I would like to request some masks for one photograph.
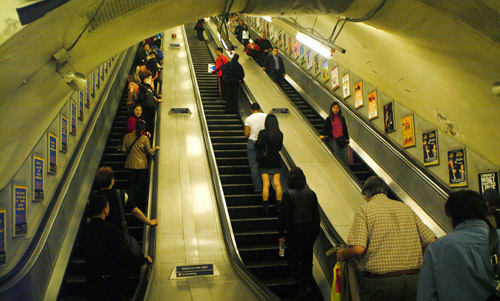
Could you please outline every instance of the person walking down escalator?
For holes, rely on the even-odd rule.
[[[195,29],[197,33],[197,36],[198,40],[203,41],[204,41],[204,38],[203,33],[205,29],[204,28],[204,23],[205,23],[204,19],[198,19],[194,27],[194,31]]]
[[[222,67],[223,74],[222,78],[224,87],[225,94],[226,108],[227,113],[234,114],[238,114],[238,97],[240,85],[243,81],[245,74],[242,66],[238,63],[239,54],[234,54],[230,62],[226,64]]]
[[[330,115],[324,122],[323,135],[319,136],[319,139],[325,141],[328,145],[344,162],[348,163],[348,147],[350,140],[345,119],[342,115],[342,111],[338,102],[333,102],[330,108]]]
[[[318,200],[316,194],[306,186],[306,179],[302,170],[298,167],[294,167],[288,172],[287,179],[287,184],[288,190],[283,193],[283,198],[280,205],[278,226],[279,234],[279,245],[281,246],[287,243],[286,257],[297,284],[299,293],[296,300],[323,300],[318,296],[313,296],[315,284],[312,270],[313,262],[313,245],[319,234],[320,228],[320,218],[318,206]]]
[[[138,204],[144,204],[146,196],[146,188],[148,165],[147,155],[152,155],[161,148],[158,146],[151,148],[149,139],[144,133],[146,126],[145,121],[140,120],[135,123],[135,132],[130,133],[125,135],[121,149],[123,153],[128,154],[124,167],[127,169],[129,177],[128,189],[128,193],[132,199],[134,201]]]
[[[268,114],[265,120],[265,128],[259,132],[258,138],[255,147],[257,154],[257,158],[263,186],[262,192],[263,204],[266,216],[269,212],[269,205],[268,205],[270,184],[271,178],[276,194],[276,199],[277,203],[281,202],[282,190],[280,178],[281,164],[281,160],[279,152],[282,148],[283,144],[283,133],[280,131],[277,117],[273,114]]]

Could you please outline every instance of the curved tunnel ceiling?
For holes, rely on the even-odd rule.
[[[429,122],[441,126],[433,117],[438,111],[456,126],[458,140],[486,158],[494,164],[500,165],[500,157],[495,153],[500,147],[500,139],[496,138],[500,125],[498,100],[490,93],[491,83],[500,80],[500,50],[497,44],[479,34],[471,27],[455,20],[446,14],[417,0],[405,1],[388,1],[376,15],[364,24],[347,24],[336,43],[348,49],[348,54],[337,57],[340,62],[421,116],[429,116]],[[65,102],[70,90],[55,71],[56,62],[51,56],[60,49],[70,47],[95,12],[100,3],[104,3],[95,20],[68,54],[68,62],[79,72],[88,74],[109,57],[151,35],[171,27],[190,22],[205,16],[220,14],[225,10],[228,1],[216,0],[207,1],[117,0],[72,0],[32,23],[25,26],[0,46],[0,82],[3,88],[0,92],[0,107],[3,112],[0,150],[2,175],[0,179],[0,190],[10,180]],[[235,0],[230,10],[253,14],[280,16],[296,15],[306,23],[314,21],[312,16],[325,15],[318,18],[316,28],[328,36],[338,15],[356,18],[363,16],[381,1],[374,0],[299,0],[295,1]],[[400,75],[406,79],[401,84]]]

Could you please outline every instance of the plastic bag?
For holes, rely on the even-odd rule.
[[[342,263],[338,261],[334,267],[333,274],[334,275],[333,280],[331,291],[331,301],[341,301],[342,299],[342,294],[341,289],[342,285],[341,278],[342,277],[341,273],[342,267]]]

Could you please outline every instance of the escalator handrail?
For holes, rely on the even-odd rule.
[[[200,123],[205,144],[206,152],[215,195],[217,201],[221,225],[226,248],[231,263],[240,277],[260,296],[268,300],[278,300],[276,295],[259,280],[253,275],[248,272],[243,263],[236,244],[223,191],[223,188],[220,179],[214,152],[210,138],[208,127],[202,103],[202,100],[195,72],[186,31],[184,26],[182,26],[183,35],[190,71],[197,107]]]
[[[338,102],[344,112],[346,112],[369,132],[388,149],[395,155],[430,186],[434,190],[443,198],[447,199],[450,192],[448,188],[425,169],[415,162],[409,155],[402,151],[391,141],[377,129],[374,126],[363,119],[360,114],[348,106],[338,97],[326,88],[315,78],[305,71],[286,55],[282,55],[283,59],[285,59],[312,82],[312,83],[326,95]],[[257,32],[252,27],[248,27],[255,33]]]
[[[63,175],[51,199],[36,231],[28,247],[16,265],[7,273],[0,278],[0,294],[4,292],[19,282],[31,270],[42,251],[46,243],[60,210],[62,204],[77,168],[80,164],[83,153],[94,129],[104,105],[105,96],[109,94],[112,84],[116,79],[119,69],[115,68],[111,78],[107,81],[105,89],[101,95],[101,100],[97,105],[90,117],[89,121],[79,141]],[[118,65],[122,64],[127,55],[122,55],[116,63]],[[129,51],[138,46],[132,46]]]

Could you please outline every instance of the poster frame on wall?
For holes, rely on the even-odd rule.
[[[48,152],[47,152],[49,159],[46,161],[49,161],[47,165],[48,169],[47,173],[55,175],[57,172],[57,136],[49,132],[48,135],[48,143],[47,148],[48,146]]]
[[[402,148],[407,148],[416,146],[415,135],[414,116],[415,115],[411,114],[401,118],[402,143]]]
[[[34,154],[32,158],[32,201],[42,201],[44,198],[44,182],[45,160],[41,157]]]
[[[332,75],[332,90],[334,91],[339,88],[339,77],[338,66],[334,66],[331,71]]]
[[[72,135],[76,135],[77,131],[77,110],[77,106],[75,102],[74,101],[70,101],[70,109],[71,117],[70,132]]]
[[[479,172],[478,174],[478,178],[479,192],[482,196],[485,190],[489,189],[493,189],[497,191],[498,193],[499,189],[499,185],[498,172],[494,171],[486,171],[484,172]]]
[[[378,112],[378,107],[377,90],[374,90],[367,95],[368,109],[368,119],[371,120],[372,120],[379,117]]]
[[[354,97],[355,101],[354,106],[356,110],[364,105],[363,96],[363,85],[362,81],[357,82],[359,83],[354,84]]]
[[[321,72],[321,70],[319,66],[319,54],[315,54],[314,59],[314,76],[318,76]]]
[[[449,183],[450,187],[468,187],[467,178],[467,173],[468,171],[466,155],[466,148],[459,148],[461,149],[448,150],[448,157]],[[458,174],[458,179],[456,178]]]
[[[350,75],[351,74],[347,73],[343,75],[342,80],[342,85],[343,99],[345,99],[351,96],[350,85]]]
[[[383,106],[384,118],[384,130],[386,134],[395,131],[394,112],[394,108],[395,102],[393,101],[388,103]]]
[[[28,193],[28,189],[27,185],[22,185],[14,184],[13,187],[13,215],[11,215],[15,218],[12,219],[13,225],[13,237],[15,237],[27,234],[27,207]]]
[[[423,158],[424,166],[431,166],[439,164],[439,157],[438,132],[435,128],[434,130],[430,130],[422,133],[422,140]]]
[[[299,53],[300,53],[300,63],[303,65],[305,62],[305,50],[304,45],[301,45]]]
[[[68,130],[69,122],[67,117],[62,114],[61,113],[60,124],[60,134],[61,140],[60,151],[64,153],[66,153],[68,150]]]
[[[313,67],[312,58],[312,51],[309,49],[307,52],[307,70],[309,70]]]

